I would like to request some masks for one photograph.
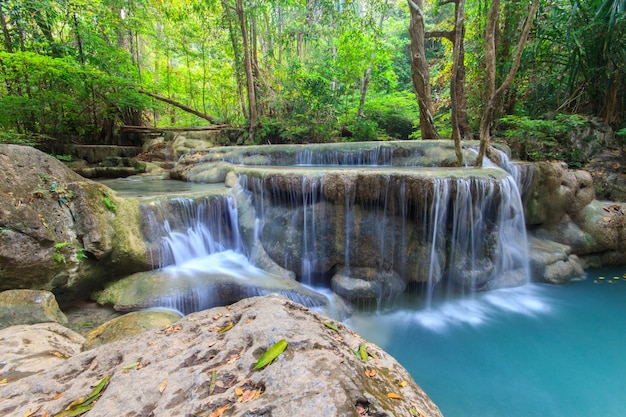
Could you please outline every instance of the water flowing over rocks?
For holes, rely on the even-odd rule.
[[[0,386],[0,415],[24,416],[29,410],[54,415],[67,407],[71,402],[92,392],[95,383],[108,376],[110,380],[89,412],[90,417],[131,415],[156,416],[210,415],[220,410],[231,416],[261,416],[288,417],[302,415],[357,416],[357,409],[367,408],[367,416],[406,416],[420,414],[435,417],[441,416],[440,411],[396,360],[375,345],[367,342],[341,323],[333,323],[337,331],[326,325],[328,319],[282,297],[268,296],[243,300],[227,308],[221,307],[189,315],[172,326],[150,330],[137,336],[78,354],[34,375],[15,380],[8,376],[9,383]],[[287,349],[263,369],[253,369],[261,355],[280,340],[287,341]],[[354,351],[365,354],[359,357]]]

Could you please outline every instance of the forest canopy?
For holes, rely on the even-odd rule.
[[[119,126],[175,127],[226,124],[246,129],[250,143],[314,142],[349,140],[420,139],[423,134],[424,114],[415,91],[415,23],[422,25],[425,69],[432,109],[433,132],[443,138],[451,138],[458,126],[462,140],[482,135],[480,123],[488,104],[489,52],[493,48],[495,68],[493,75],[496,87],[506,79],[519,49],[520,61],[509,87],[493,103],[493,126],[501,136],[522,129],[535,132],[581,123],[582,117],[598,117],[624,136],[626,99],[626,0],[541,0],[529,23],[530,1],[498,0],[490,48],[488,31],[496,0],[418,0],[0,0],[0,142],[31,143],[53,141],[101,144],[112,143]],[[517,42],[527,21],[530,30],[521,50]]]

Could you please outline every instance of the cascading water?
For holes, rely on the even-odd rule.
[[[249,297],[268,294],[273,292],[281,294],[299,303],[310,307],[319,306],[325,297],[297,288],[297,283],[287,282],[251,264],[248,258],[248,251],[240,233],[236,200],[232,195],[198,199],[178,198],[162,200],[141,206],[144,220],[143,234],[148,244],[157,276],[170,281],[171,290],[153,299],[150,305],[175,309],[186,314]]]
[[[245,253],[241,238],[237,218],[237,208],[233,198],[226,196],[222,196],[218,198],[205,198],[198,201],[188,198],[178,198],[170,199],[165,202],[153,203],[142,207],[144,222],[144,236],[149,236],[148,241],[152,243],[150,251],[154,266],[160,268],[172,265],[181,266],[194,259],[205,258],[213,254],[229,250],[238,253]]]
[[[429,144],[424,148],[393,148],[388,145],[340,148],[332,147],[326,152],[318,152],[305,148],[291,151],[282,148],[277,156],[255,156],[249,151],[228,158],[217,152],[212,158],[222,162],[227,159],[242,163],[237,170],[239,181],[232,194],[216,195],[202,199],[175,198],[144,206],[144,232],[155,266],[179,275],[208,274],[240,274],[239,278],[268,274],[250,264],[249,260],[267,270],[267,266],[293,272],[300,282],[308,286],[329,288],[352,302],[373,301],[378,305],[392,300],[409,285],[423,287],[427,306],[435,293],[443,289],[465,294],[476,291],[525,284],[529,277],[523,208],[515,180],[501,169],[492,166],[480,171],[469,168],[406,168],[410,161],[417,163],[438,154],[438,147]],[[247,238],[242,239],[238,208],[245,201],[256,220],[248,223]],[[303,166],[281,167],[266,164],[290,157]],[[266,161],[263,167],[245,166],[247,160]],[[258,251],[267,259],[259,264]],[[508,163],[509,172],[516,167]]]
[[[377,273],[378,299],[393,294],[393,289],[386,289],[382,277],[396,274],[405,282],[413,281],[425,284],[429,298],[435,287],[444,282],[466,292],[522,284],[528,281],[527,249],[522,204],[514,181],[509,175],[475,177],[469,174],[444,176],[440,170],[418,178],[412,170],[398,173],[372,168],[365,172],[346,168],[324,168],[315,177],[292,170],[289,174],[257,177],[252,173],[240,176],[241,186],[250,191],[260,222],[259,237],[274,260],[286,269],[295,271],[303,282],[310,284],[318,277],[326,277],[326,285],[331,276],[341,269],[341,275],[364,280],[360,275],[364,268]]]

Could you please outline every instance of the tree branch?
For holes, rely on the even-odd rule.
[[[440,30],[436,31],[429,31],[425,32],[425,38],[443,38],[448,39],[453,45],[454,43],[454,31],[445,31]]]

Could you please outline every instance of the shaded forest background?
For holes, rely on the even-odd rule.
[[[464,138],[478,137],[482,115],[488,102],[485,36],[493,1],[337,0],[0,0],[0,142],[38,144],[54,141],[90,144],[115,144],[120,126],[174,127],[225,124],[246,129],[248,143],[318,142],[348,140],[421,139],[420,112],[413,79],[411,13],[423,20],[425,53],[434,125],[441,138],[453,137],[452,108],[457,105],[458,89],[450,79],[458,70],[453,61],[453,36],[460,6],[465,9],[462,22],[464,83],[462,92],[469,126]],[[521,158],[531,160],[556,158],[580,165],[582,156],[567,141],[567,133],[599,119],[610,126],[620,140],[626,140],[626,0],[541,0],[513,82],[495,105],[491,134],[507,141]],[[501,83],[511,67],[530,2],[502,1],[495,26],[496,82]]]

